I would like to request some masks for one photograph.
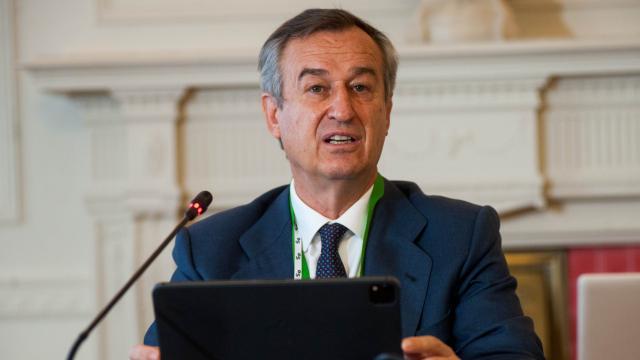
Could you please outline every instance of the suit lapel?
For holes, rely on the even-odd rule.
[[[403,336],[410,336],[414,334],[421,316],[430,276],[432,262],[430,257],[414,242],[427,224],[427,219],[417,211],[396,186],[385,180],[384,195],[377,205],[373,217],[365,257],[365,276],[395,276],[401,283],[401,311]]]
[[[432,263],[431,258],[414,242],[427,224],[427,219],[417,211],[396,186],[385,180],[385,193],[378,203],[374,212],[366,250],[364,274],[368,276],[395,276],[401,283],[401,311],[403,336],[410,336],[414,334],[421,316],[430,276]],[[239,240],[241,246],[247,256],[246,260],[231,279],[292,279],[293,269],[291,238],[291,223],[289,209],[289,188],[287,187],[277,197],[264,214]]]
[[[245,232],[239,240],[241,246],[247,256],[247,260],[232,277],[232,279],[282,279],[291,278],[293,274],[293,266],[291,240],[291,222],[289,212],[289,188],[287,187],[277,197],[261,218],[250,228]]]

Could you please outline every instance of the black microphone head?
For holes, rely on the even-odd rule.
[[[190,203],[188,208],[185,213],[185,217],[190,220],[192,220],[199,215],[205,212],[211,203],[213,198],[211,193],[207,191],[201,191]]]

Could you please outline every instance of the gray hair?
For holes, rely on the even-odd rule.
[[[392,97],[395,85],[398,62],[398,56],[391,42],[385,34],[349,12],[341,9],[307,9],[284,23],[270,35],[260,51],[258,69],[260,73],[261,87],[262,91],[272,95],[277,101],[278,106],[282,107],[283,99],[282,88],[283,84],[282,75],[279,63],[281,55],[288,41],[295,38],[303,38],[322,31],[341,31],[355,26],[367,33],[378,46],[383,54],[383,71],[385,95],[388,100]]]

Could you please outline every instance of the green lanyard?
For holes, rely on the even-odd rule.
[[[292,243],[294,267],[294,279],[310,279],[310,277],[307,263],[302,250],[302,242],[299,233],[292,204],[290,199],[290,210],[292,225]],[[361,260],[359,263],[358,276],[362,276],[364,267],[364,256],[372,217],[375,206],[384,193],[384,178],[378,174],[373,186],[372,192],[368,203],[367,210],[366,226],[363,238],[361,254]]]

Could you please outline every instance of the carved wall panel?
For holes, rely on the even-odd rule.
[[[135,270],[137,262],[134,250],[134,224],[121,209],[115,207],[110,213],[94,214],[98,219],[94,222],[96,231],[96,271],[98,283],[96,287],[98,298],[97,308],[102,308],[127,280],[130,275]],[[131,343],[135,343],[139,338],[138,330],[140,313],[136,305],[135,292],[129,292],[113,310],[97,330],[100,339],[99,344],[100,359],[110,359],[123,358],[127,356],[127,350]],[[117,212],[124,214],[119,216]]]
[[[381,165],[385,175],[391,177],[413,179],[421,184],[426,192],[446,195],[495,206],[504,211],[516,208],[543,205],[542,184],[537,149],[537,110],[540,106],[539,93],[545,79],[526,79],[511,79],[417,83],[405,82],[400,84],[394,98],[394,108],[390,133]]]
[[[548,109],[545,115],[547,163],[552,195],[558,197],[628,196],[640,196],[640,74],[625,76],[561,78],[550,90],[548,96]]]
[[[123,189],[127,173],[126,164],[126,153],[127,135],[124,121],[118,103],[106,93],[94,93],[74,97],[84,112],[85,120],[90,131],[90,151],[92,158],[90,163],[93,195],[108,193],[113,194]]]
[[[395,96],[391,130],[381,164],[381,173],[390,178],[408,178],[423,184],[429,192],[445,194],[491,204],[503,210],[544,204],[537,152],[537,124],[538,92],[543,81],[534,79],[491,81],[448,82],[425,84],[400,84]],[[182,176],[189,194],[209,187],[215,194],[214,208],[225,208],[249,201],[270,187],[289,182],[290,174],[284,155],[273,138],[267,133],[259,103],[259,90],[254,88],[199,89],[185,106],[184,123],[181,127]]]
[[[177,218],[176,210],[182,194],[177,187],[177,138],[176,127],[179,105],[183,91],[170,89],[115,89],[110,92],[87,93],[74,96],[83,109],[91,135],[91,174],[92,182],[87,197],[89,210],[94,220],[96,252],[96,290],[99,301],[96,305],[100,308],[124,285],[131,275],[171,229]],[[102,359],[126,358],[130,345],[142,341],[141,336],[153,318],[150,296],[154,284],[169,278],[173,266],[168,253],[159,259],[150,270],[121,301],[100,328],[99,352]]]
[[[186,106],[185,121],[181,126],[181,151],[183,164],[182,175],[188,193],[194,194],[204,189],[210,189],[214,196],[213,209],[226,208],[248,202],[269,188],[288,183],[291,177],[288,164],[276,140],[268,133],[260,105],[260,93],[258,88],[212,89],[202,89],[196,93]]]

